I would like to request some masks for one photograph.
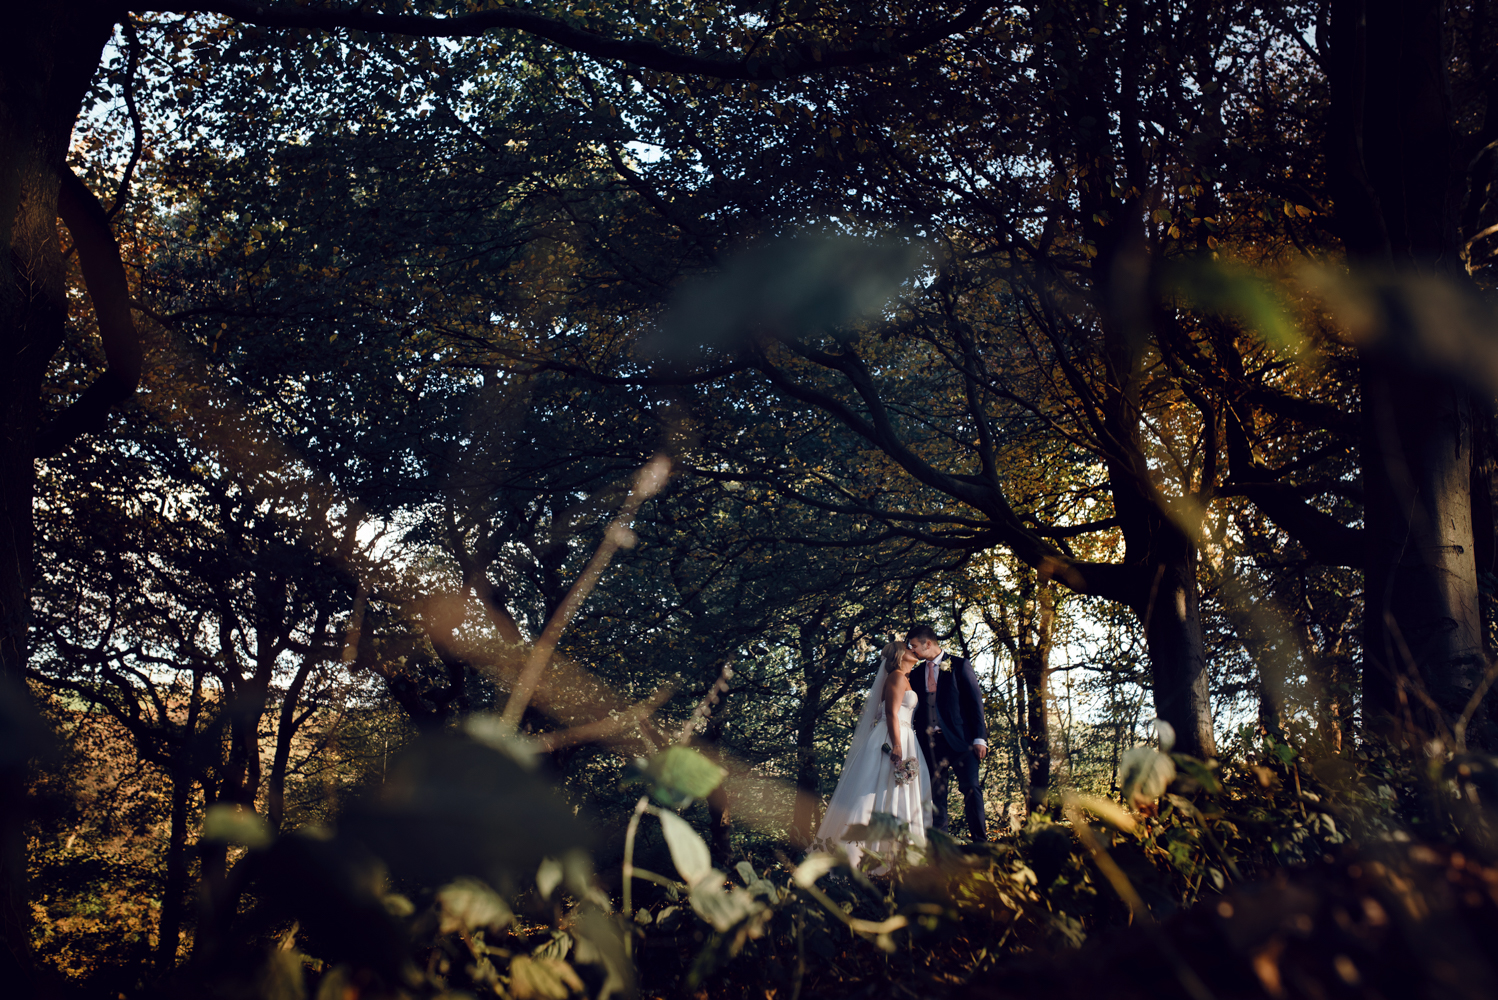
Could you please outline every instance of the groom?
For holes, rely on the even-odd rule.
[[[982,693],[972,666],[966,658],[948,656],[941,647],[937,635],[930,625],[920,624],[907,632],[907,647],[924,661],[909,672],[911,685],[919,696],[912,723],[932,777],[933,828],[948,832],[949,816],[947,807],[951,776],[955,771],[959,790],[963,794],[972,843],[988,841],[982,789],[979,782],[979,762],[988,752]]]

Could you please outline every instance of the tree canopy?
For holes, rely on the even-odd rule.
[[[3,486],[0,798],[0,973],[41,990],[57,974],[90,992],[223,991],[239,978],[264,995],[490,992],[520,997],[699,991],[843,995],[875,983],[919,983],[924,995],[998,996],[987,977],[1132,923],[1188,997],[1223,988],[1168,914],[1201,905],[1229,920],[1254,883],[1288,867],[1333,912],[1377,878],[1443,886],[1490,875],[1497,516],[1491,281],[1494,227],[1489,5],[1089,3],[986,4],[325,2],[42,3],[13,14],[0,53],[0,190],[8,244],[0,319],[7,348]],[[898,860],[887,891],[812,841],[880,649],[921,621],[979,664],[993,738],[982,781],[1007,840],[966,854],[952,841]],[[1316,970],[1257,932],[1224,946],[1270,996],[1323,984],[1391,991],[1376,912],[1363,906]],[[1417,954],[1439,918],[1462,932],[1424,965],[1466,969],[1476,997],[1493,971],[1463,943],[1491,904],[1441,898],[1386,951]],[[91,957],[79,915],[98,912],[116,929]]]

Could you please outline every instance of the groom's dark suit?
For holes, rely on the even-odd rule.
[[[944,832],[948,831],[949,818],[947,806],[952,774],[956,774],[959,790],[964,798],[971,837],[974,843],[988,840],[982,790],[979,781],[979,761],[972,748],[973,740],[987,740],[982,691],[968,659],[944,654],[940,659],[935,694],[928,693],[929,662],[923,661],[910,672],[910,680],[919,697],[912,721],[932,778],[933,826]]]

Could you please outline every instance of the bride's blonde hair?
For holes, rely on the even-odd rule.
[[[883,648],[881,655],[881,666],[889,675],[898,672],[899,661],[906,650],[905,643],[898,641],[892,641]]]

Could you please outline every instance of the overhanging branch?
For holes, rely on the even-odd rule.
[[[80,435],[103,429],[110,408],[132,396],[141,377],[143,358],[141,345],[133,321],[128,283],[120,252],[109,225],[107,212],[81,179],[66,169],[60,177],[58,211],[73,239],[86,288],[93,304],[108,368],[80,396],[40,432],[37,442],[37,457],[50,457],[59,453]]]
[[[454,16],[374,13],[354,8],[298,7],[287,4],[260,4],[238,0],[206,0],[200,3],[172,4],[147,8],[180,14],[216,13],[259,26],[324,30],[339,28],[422,37],[472,37],[498,28],[523,31],[596,59],[613,60],[652,70],[719,79],[768,82],[835,68],[888,62],[975,26],[986,14],[990,5],[980,0],[950,20],[901,33],[897,27],[893,39],[885,35],[886,25],[870,31],[877,39],[832,50],[807,42],[745,56],[704,56],[639,39],[612,37],[513,6]]]

